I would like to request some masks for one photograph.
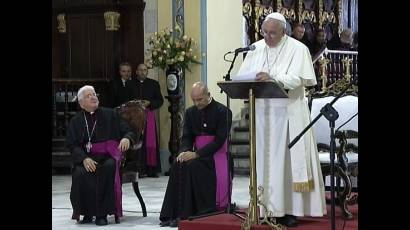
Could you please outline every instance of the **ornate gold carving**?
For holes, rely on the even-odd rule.
[[[262,197],[264,190],[265,189],[261,186],[259,186],[258,189],[260,192],[258,196],[258,203],[263,209],[265,214],[263,219],[261,220],[261,224],[265,223],[268,224],[269,227],[274,230],[281,230],[286,228],[282,225],[278,223],[276,223],[276,219],[274,218],[270,219],[267,217],[271,217],[273,216],[273,212],[269,210],[268,209],[266,205],[262,202]]]
[[[277,8],[276,12],[280,12],[280,11],[282,7],[282,0],[277,0]]]
[[[316,19],[315,12],[313,11],[304,10],[300,19],[300,23],[302,23],[304,21],[314,22],[318,21]]]
[[[347,79],[347,78],[343,78],[338,80],[337,81],[328,87],[328,90],[327,95],[336,95],[338,94],[350,84],[350,80]],[[352,85],[349,89],[347,89],[344,95],[352,95],[357,96],[358,90],[358,86],[357,86],[353,84]]]
[[[104,13],[104,16],[106,28],[107,31],[117,31],[120,27],[119,21],[120,15],[118,12],[113,11],[109,11]]]
[[[252,7],[250,2],[246,2],[243,6],[243,14],[244,16],[249,18],[252,12]]]
[[[334,12],[330,12],[330,13],[326,11],[325,10],[323,17],[324,17],[324,21],[327,22],[334,23],[336,22],[336,18]]]
[[[327,89],[327,74],[326,72],[327,68],[327,64],[328,64],[330,60],[323,56],[322,57],[319,61],[321,71],[322,87],[322,92],[325,92]]]
[[[298,15],[299,21],[297,21],[301,24],[303,22],[303,18],[302,16],[304,12],[303,9],[303,0],[299,0],[298,5]]]
[[[334,12],[329,12],[321,10],[321,12],[319,12],[319,28],[323,28],[323,24],[326,23],[336,23],[336,18]]]
[[[264,12],[264,7],[260,5],[259,6],[255,6],[254,10],[255,14],[255,23],[254,21],[255,29],[255,41],[258,41],[259,39],[260,30],[261,30],[259,22],[260,18]]]
[[[323,0],[319,0],[319,7],[318,5],[319,9],[319,26],[318,24],[319,29],[322,29],[323,27],[323,19],[322,14],[323,16]]]
[[[292,21],[296,20],[296,14],[294,9],[288,9],[284,7],[282,7],[278,12],[282,14],[285,18]]]
[[[66,27],[65,14],[58,14],[57,17],[58,26],[57,28],[60,33],[66,33]]]
[[[266,6],[263,11],[265,11],[262,13],[266,16],[269,14],[274,12],[273,9],[272,5],[271,7],[270,5],[267,9]]]
[[[350,70],[350,65],[352,61],[352,60],[347,57],[346,57],[342,59],[342,62],[344,67],[345,73],[344,78],[346,78],[349,82],[351,77]]]

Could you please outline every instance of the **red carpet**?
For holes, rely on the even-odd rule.
[[[191,221],[186,220],[179,223],[179,229],[182,230],[240,230],[242,220],[237,217],[233,215],[227,214],[221,214],[214,216],[206,217],[198,219]],[[298,227],[288,228],[294,230],[324,230],[331,229],[330,214],[330,205],[327,205],[328,215],[324,217],[302,217],[298,218],[299,223]],[[358,229],[358,204],[349,206],[349,210],[353,215],[353,219],[349,220],[346,220],[344,230],[354,230]],[[341,230],[345,221],[341,217],[340,207],[336,206],[336,229]],[[266,229],[271,229],[266,225],[253,225],[251,230]]]

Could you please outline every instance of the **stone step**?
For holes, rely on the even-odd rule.
[[[230,151],[232,154],[249,155],[249,145],[231,145],[230,147]]]
[[[236,158],[233,162],[234,162],[234,168],[249,168],[249,159],[241,159]]]
[[[232,139],[243,140],[248,140],[249,138],[249,132],[242,131],[244,132],[234,132],[232,136]]]
[[[233,159],[234,167],[234,174],[239,175],[249,175],[250,170],[249,168],[250,164],[249,157],[245,158],[235,158]]]
[[[248,159],[249,161],[249,153],[237,153],[233,152],[232,154],[231,152],[231,157],[234,159]]]
[[[234,174],[237,175],[243,175],[248,176],[250,175],[250,171],[249,168],[234,168]]]
[[[240,127],[235,127],[234,130],[234,132],[249,132],[249,127],[247,126],[242,126],[244,127],[238,126]]]
[[[230,141],[230,146],[239,145],[249,145],[249,139],[244,139],[246,138],[240,139],[232,138],[231,143]]]

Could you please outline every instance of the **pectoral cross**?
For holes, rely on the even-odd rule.
[[[89,141],[86,145],[87,152],[90,153],[90,150],[92,146],[91,142]]]

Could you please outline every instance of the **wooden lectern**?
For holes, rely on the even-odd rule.
[[[288,98],[286,91],[275,81],[266,81],[262,82],[258,81],[221,81],[216,84],[232,99],[249,99],[249,118],[250,126],[249,124],[250,157],[250,183],[249,187],[250,199],[249,205],[244,223],[242,224],[241,229],[249,230],[253,224],[260,224],[258,212],[257,187],[256,162],[256,142],[255,119],[255,98]],[[273,223],[267,222],[272,229],[282,229],[281,225],[274,225]],[[267,220],[265,216],[265,222]]]

